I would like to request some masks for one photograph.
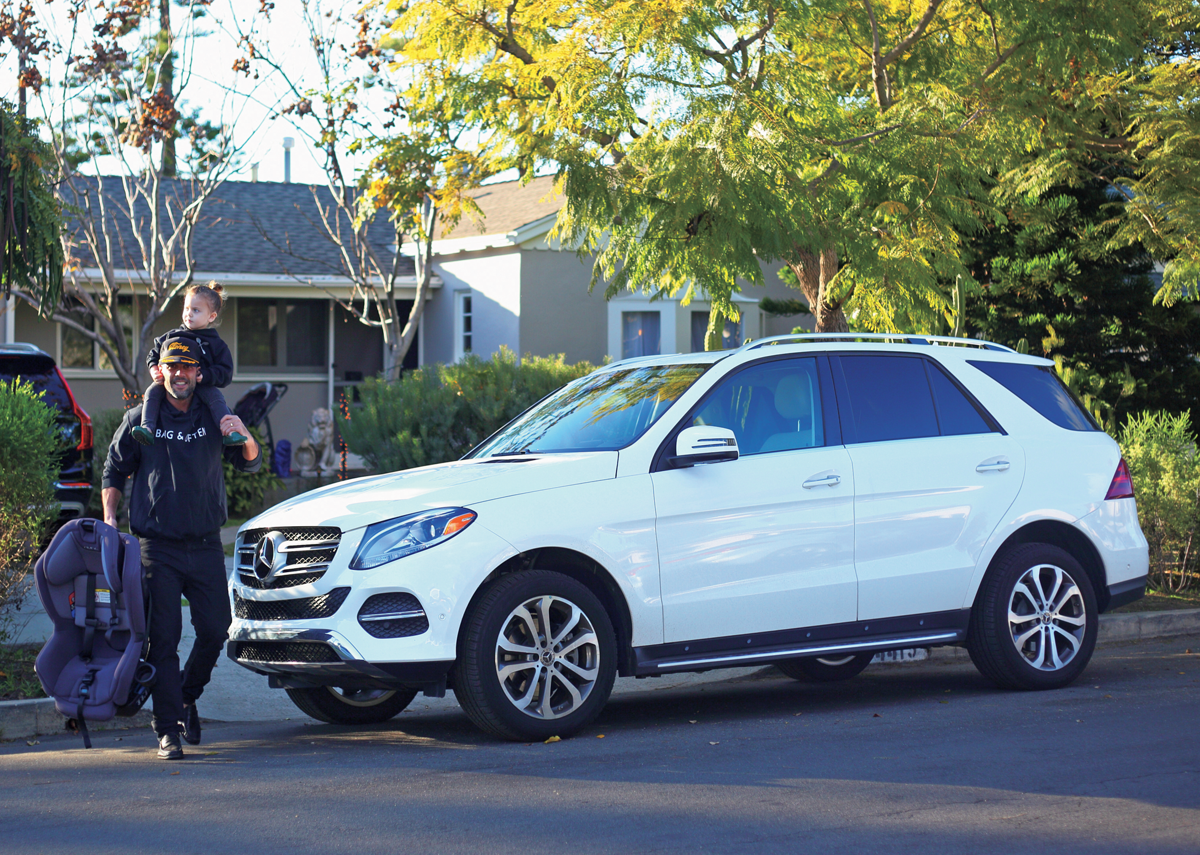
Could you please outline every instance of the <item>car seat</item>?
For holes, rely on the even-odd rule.
[[[791,373],[779,379],[774,396],[774,408],[779,417],[787,422],[788,428],[766,438],[761,450],[765,452],[792,449],[811,448],[816,444],[813,417],[815,411],[812,378],[806,373]]]
[[[91,747],[85,721],[106,721],[117,715],[134,715],[146,701],[155,678],[154,667],[144,661],[147,633],[147,612],[138,539],[95,519],[76,519],[61,528],[36,563],[34,575],[39,597],[55,629],[36,659],[35,670],[47,695],[54,698],[57,709],[80,729],[86,747]]]

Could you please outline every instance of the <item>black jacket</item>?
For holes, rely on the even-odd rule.
[[[196,340],[200,354],[200,369],[202,376],[197,385],[223,388],[230,383],[233,371],[233,363],[230,349],[220,337],[218,331],[212,328],[193,330],[180,326],[156,338],[147,355],[147,366],[151,367],[158,364],[162,345],[167,338],[184,337]]]
[[[188,412],[180,412],[168,401],[160,409],[159,428],[163,433],[152,446],[142,446],[133,439],[130,428],[140,423],[141,406],[127,410],[113,438],[105,465],[102,486],[123,489],[128,477],[134,477],[129,508],[131,532],[140,537],[188,540],[215,535],[227,519],[225,486],[222,458],[229,460],[237,471],[251,473],[260,469],[262,452],[251,462],[242,457],[242,446],[223,446],[221,433],[210,410],[193,397]]]

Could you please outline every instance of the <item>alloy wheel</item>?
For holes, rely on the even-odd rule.
[[[572,602],[559,596],[543,595],[526,601],[512,610],[503,623],[496,641],[495,659],[496,671],[505,699],[524,714],[537,719],[550,720],[570,715],[586,701],[600,675],[600,642],[594,627],[586,614]]]
[[[1012,642],[1025,661],[1038,670],[1051,672],[1063,669],[1075,658],[1084,640],[1087,622],[1085,601],[1079,587],[1069,573],[1053,564],[1040,564],[1030,568],[1021,575],[1011,592],[1008,608],[1008,623]]]

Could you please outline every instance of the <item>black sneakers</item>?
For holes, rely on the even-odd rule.
[[[190,705],[184,705],[184,714],[182,738],[191,745],[198,745],[201,740],[201,728],[200,721],[196,704],[194,702]]]
[[[163,759],[170,760],[176,760],[185,758],[181,743],[179,733],[168,733],[159,736],[159,743],[158,756]]]

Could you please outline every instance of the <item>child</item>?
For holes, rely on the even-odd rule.
[[[211,412],[217,422],[231,412],[219,388],[229,384],[233,368],[230,350],[213,327],[219,316],[224,300],[222,285],[211,281],[208,285],[193,285],[186,291],[182,316],[183,325],[157,338],[147,357],[148,367],[154,379],[153,384],[145,391],[140,424],[132,428],[133,437],[143,445],[152,445],[155,441],[157,420],[165,393],[164,376],[158,364],[162,343],[169,338],[181,335],[194,339],[197,343],[201,358],[201,365],[194,394]],[[242,445],[248,438],[235,431],[222,439],[225,445]]]

